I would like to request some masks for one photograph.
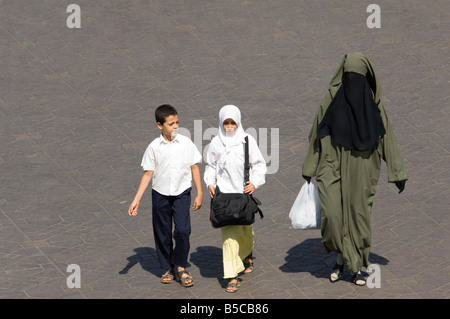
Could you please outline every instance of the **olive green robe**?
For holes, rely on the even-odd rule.
[[[347,54],[330,84],[329,91],[324,95],[310,132],[309,139],[310,143],[302,170],[304,176],[316,177],[320,200],[323,211],[321,225],[322,242],[328,252],[342,253],[345,264],[349,270],[355,273],[369,265],[368,259],[371,245],[371,210],[380,173],[381,159],[385,161],[387,165],[388,182],[407,180],[406,172],[396,142],[393,132],[383,105],[380,99],[381,91],[372,67],[366,57],[359,53]],[[372,149],[367,151],[357,151],[348,149],[334,142],[330,136],[326,136],[320,140],[316,139],[317,128],[323,117],[329,105],[341,84],[342,75],[345,70],[365,75],[375,85],[374,98],[379,108],[386,133]]]

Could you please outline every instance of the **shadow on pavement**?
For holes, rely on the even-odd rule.
[[[134,266],[139,263],[142,268],[143,269],[153,274],[158,277],[162,275],[164,271],[160,268],[155,249],[150,247],[140,247],[135,249],[134,250],[135,254],[128,257],[128,263],[123,269],[119,271],[119,274],[127,274],[130,269]]]
[[[207,278],[217,278],[218,281],[222,288],[225,288],[229,280],[223,278],[223,270],[222,249],[217,247],[211,246],[201,246],[197,247],[195,252],[191,253],[190,257],[190,261],[198,267],[201,275]]]
[[[308,239],[288,250],[287,255],[285,258],[285,263],[278,268],[282,271],[290,273],[301,272],[308,272],[312,275],[318,278],[328,278],[330,270],[336,261],[336,254],[332,253],[328,254],[325,249],[321,241],[321,238],[315,238],[311,239]],[[369,256],[369,261],[376,264],[385,265],[389,262],[386,258],[371,252]]]

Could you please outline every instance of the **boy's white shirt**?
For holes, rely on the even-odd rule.
[[[191,166],[202,161],[202,157],[196,146],[188,137],[178,134],[175,137],[171,142],[166,141],[162,135],[154,139],[148,146],[143,156],[141,164],[143,170],[153,171],[152,184],[152,189],[163,195],[170,196],[175,196],[180,194],[192,186],[192,179]]]
[[[228,193],[243,193],[244,185],[244,146],[245,140],[238,144],[226,147],[222,142],[218,135],[211,140],[209,145],[206,157],[206,165],[204,175],[204,182],[208,185],[219,186],[221,192]],[[263,156],[258,147],[256,140],[250,135],[248,135],[249,143],[249,161],[251,165],[250,174],[250,182],[257,188],[265,183],[265,175],[267,171],[266,163]]]

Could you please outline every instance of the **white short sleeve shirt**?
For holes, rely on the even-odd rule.
[[[153,171],[152,184],[152,188],[160,194],[168,196],[175,196],[180,194],[190,187],[192,181],[191,166],[202,161],[202,157],[196,146],[188,137],[179,134],[170,142],[166,141],[162,135],[151,142],[144,153],[141,164],[143,170]]]

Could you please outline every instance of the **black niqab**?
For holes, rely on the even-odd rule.
[[[341,85],[331,102],[324,116],[317,129],[317,137],[320,139],[328,135],[336,142],[352,150],[365,151],[372,149],[378,141],[386,132],[382,120],[379,109],[373,98],[373,94],[368,81],[365,76],[357,73],[350,72],[346,72],[343,76]]]

